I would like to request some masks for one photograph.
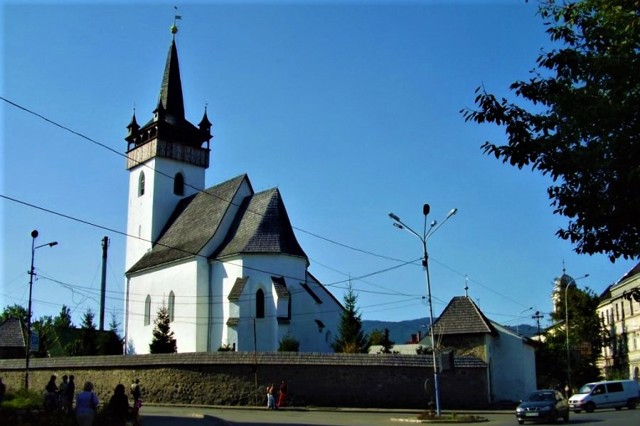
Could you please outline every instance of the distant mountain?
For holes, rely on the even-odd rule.
[[[425,317],[425,318],[395,322],[372,320],[362,320],[363,329],[366,333],[370,333],[373,329],[384,330],[385,328],[389,329],[389,335],[391,340],[396,344],[403,344],[411,340],[411,335],[420,332],[423,337],[429,328],[429,319]]]
[[[411,340],[411,335],[420,332],[422,337],[428,332],[429,322],[429,318],[423,318],[396,322],[373,320],[362,320],[363,329],[366,333],[370,333],[373,329],[384,330],[385,328],[389,329],[389,335],[391,340],[396,344],[403,344]],[[525,324],[514,326],[505,326],[514,332],[527,337],[531,337],[537,335],[537,327]]]

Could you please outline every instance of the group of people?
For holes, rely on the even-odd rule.
[[[94,385],[91,381],[86,381],[81,392],[75,395],[74,375],[64,376],[59,388],[56,384],[57,375],[52,375],[45,388],[44,409],[50,413],[58,409],[62,409],[64,413],[75,417],[78,426],[89,426],[93,425],[100,402],[94,391]],[[138,378],[131,385],[131,395],[133,399],[133,406],[130,406],[125,386],[121,383],[116,386],[107,406],[105,414],[110,420],[109,424],[115,426],[125,426],[130,421],[136,426],[140,425],[139,411],[142,404],[140,383]],[[75,398],[75,408],[74,405],[74,394]]]
[[[286,381],[282,380],[279,387],[277,401],[276,398],[276,389],[273,383],[267,386],[267,409],[277,409],[286,406],[287,399],[287,395],[288,391]]]

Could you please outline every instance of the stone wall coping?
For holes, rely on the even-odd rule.
[[[432,368],[432,357],[423,355],[381,354],[305,353],[283,352],[200,352],[194,353],[153,354],[120,356],[122,355],[72,357],[32,358],[30,362],[30,369],[60,369],[106,367],[112,368],[127,367],[143,367],[220,364],[247,365],[312,365],[325,366],[329,365],[344,366],[401,367]],[[453,366],[463,368],[486,368],[486,362],[474,357],[455,357]],[[25,359],[0,359],[0,370],[20,370],[25,368]]]

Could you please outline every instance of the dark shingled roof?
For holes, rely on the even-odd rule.
[[[211,258],[219,258],[240,254],[284,254],[308,258],[296,238],[278,188],[272,189],[245,197],[226,236],[223,236],[223,243],[211,253],[200,253],[218,231],[222,220],[242,184],[246,180],[249,184],[247,175],[242,175],[181,200],[174,211],[159,239],[153,246],[127,273],[131,273],[170,262],[201,255]]]
[[[469,297],[463,296],[453,297],[438,319],[434,323],[434,334],[439,335],[470,334],[476,334],[480,333],[497,335],[497,331],[493,326],[490,320],[484,315],[473,301]]]
[[[130,273],[169,262],[195,256],[199,253],[215,234],[236,193],[247,176],[242,175],[181,200],[174,211],[158,241],[153,246],[152,250],[148,252],[127,272]]]
[[[270,189],[246,198],[229,232],[228,237],[219,249],[210,257],[219,258],[240,254],[285,254],[307,258],[295,236],[282,199],[278,189]]]
[[[21,321],[16,318],[9,318],[0,325],[0,347],[13,348],[22,348],[26,347],[25,337]]]
[[[241,278],[236,278],[236,280],[228,296],[228,300],[239,300],[242,293],[247,282],[249,277],[243,277]]]
[[[276,293],[279,298],[290,298],[290,293],[288,289],[287,288],[286,283],[284,277],[273,277],[272,275],[272,282],[275,289]]]

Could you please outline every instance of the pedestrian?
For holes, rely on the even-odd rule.
[[[65,406],[68,414],[71,415],[73,414],[73,403],[75,395],[75,375],[69,375],[69,380],[66,391],[66,401]]]
[[[58,387],[56,383],[57,376],[55,374],[50,376],[50,380],[45,387],[45,390],[43,406],[46,412],[50,413],[54,411],[58,408],[59,404],[59,400]]]
[[[133,408],[132,412],[135,424],[138,425],[140,424],[139,412],[142,405],[141,392],[139,383],[139,379],[136,378],[134,382],[131,386],[131,393],[134,401],[133,404]]]
[[[275,391],[275,387],[273,383],[267,387],[267,408],[270,409],[275,409],[275,399],[274,395]]]
[[[55,374],[50,376],[50,380],[49,381],[45,387],[45,390],[50,393],[57,393],[58,391],[58,387],[56,383],[57,376]]]
[[[94,387],[91,382],[88,381],[84,384],[83,391],[78,394],[76,398],[76,419],[79,426],[92,426],[96,415],[97,408],[99,404],[99,401],[96,395],[93,391]]]
[[[62,382],[59,387],[59,393],[58,391],[60,406],[66,414],[67,410],[67,401],[68,379],[68,375],[63,375],[62,380]]]
[[[287,385],[285,381],[286,380],[282,380],[280,384],[279,389],[278,399],[276,404],[276,408],[278,408],[286,406],[287,396],[288,391],[287,390]]]
[[[2,404],[6,391],[6,386],[3,382],[1,377],[0,380],[0,405]]]
[[[108,411],[111,421],[110,425],[117,426],[125,426],[130,414],[130,408],[127,397],[125,387],[123,384],[118,384],[115,388],[108,405]]]
[[[67,383],[67,389],[63,398],[65,399],[61,402],[64,406],[66,413],[70,415],[73,414],[73,400],[76,395],[76,386],[75,377],[72,373],[69,376],[69,383]]]

